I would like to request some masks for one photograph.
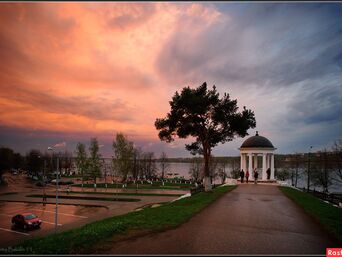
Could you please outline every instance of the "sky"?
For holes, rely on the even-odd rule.
[[[251,137],[257,131],[271,141],[279,153],[307,152],[311,145],[315,151],[330,146],[342,135],[342,3],[298,3],[176,2],[67,2],[15,3],[0,3],[0,145],[25,153],[31,149],[45,150],[50,146],[74,152],[78,141],[89,145],[90,138],[95,137],[99,140],[101,154],[106,157],[113,155],[112,142],[118,132],[124,133],[135,145],[145,151],[153,151],[157,157],[164,151],[170,157],[186,157],[190,155],[183,146],[192,139],[176,140],[170,144],[160,141],[154,125],[155,119],[165,117],[170,110],[169,102],[174,94],[186,86],[197,87],[206,81],[210,89],[214,84],[222,96],[226,91],[232,99],[236,99],[241,110],[244,105],[255,112],[257,127],[248,131]],[[212,153],[217,156],[239,155],[239,147],[248,136],[217,146]]]

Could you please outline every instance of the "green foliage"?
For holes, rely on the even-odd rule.
[[[156,208],[146,208],[138,212],[132,212],[124,215],[112,217],[99,221],[88,224],[79,228],[41,238],[36,238],[30,239],[17,246],[26,249],[26,254],[65,254],[90,252],[93,247],[105,239],[118,235],[131,230],[143,230],[158,231],[177,226],[185,222],[208,205],[227,192],[235,188],[234,186],[231,187],[219,187],[214,189],[212,193],[207,193],[203,192],[191,197],[185,198],[174,202],[168,203]]]
[[[155,124],[156,129],[159,130],[159,138],[163,141],[169,142],[173,141],[176,136],[180,138],[194,137],[196,141],[185,146],[193,154],[200,154],[204,156],[204,173],[205,177],[209,177],[210,173],[209,168],[209,162],[212,148],[216,146],[220,143],[224,143],[233,140],[236,136],[243,137],[248,135],[247,130],[250,128],[254,128],[256,124],[255,120],[254,113],[244,107],[242,111],[238,113],[237,100],[231,100],[229,94],[225,93],[220,100],[219,95],[214,85],[212,90],[207,90],[207,84],[203,83],[202,85],[194,89],[187,87],[183,88],[181,93],[176,92],[171,101],[170,100],[171,111],[167,114],[166,118],[160,118],[156,119]]]
[[[42,153],[38,150],[31,150],[26,156],[26,158],[27,168],[30,174],[38,176],[38,173],[43,169],[44,161],[42,157]]]
[[[334,234],[338,240],[342,243],[342,209],[333,206],[329,204],[324,202],[317,198],[305,192],[302,192],[292,188],[286,187],[280,187],[280,190],[287,196],[300,206],[309,214],[318,220],[326,229]]]
[[[0,150],[0,184],[3,184],[2,175],[5,171],[10,169],[13,165],[14,154],[13,150],[5,147],[1,147]]]
[[[0,171],[4,171],[8,170],[13,167],[14,154],[13,150],[9,148],[3,147],[1,147],[0,150]]]
[[[85,178],[86,179],[84,176],[86,175],[89,168],[89,163],[87,159],[87,154],[85,146],[83,143],[78,143],[76,149],[76,161],[75,161],[78,172],[79,170],[81,175],[82,181],[82,185]]]
[[[90,142],[89,151],[89,156],[90,154],[88,161],[89,159],[89,175],[93,178],[95,183],[96,183],[96,178],[101,176],[101,164],[100,160],[101,156],[99,153],[99,147],[98,142],[96,138],[92,138]]]

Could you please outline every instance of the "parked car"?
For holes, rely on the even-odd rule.
[[[70,185],[75,183],[72,181],[67,181],[59,180],[58,184],[61,185]],[[52,184],[56,184],[56,179],[54,179],[49,182]]]
[[[35,214],[31,213],[24,213],[22,214],[18,214],[13,217],[12,218],[12,224],[16,226],[21,227],[26,230],[27,229],[37,227],[39,228],[41,226],[42,222],[42,220],[38,218]]]

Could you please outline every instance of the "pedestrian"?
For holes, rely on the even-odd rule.
[[[67,193],[69,196],[70,190],[70,186],[67,186]]]
[[[245,174],[243,170],[243,168],[240,173],[241,183],[243,183]]]
[[[254,184],[257,184],[258,174],[257,170],[255,168],[254,173]]]
[[[271,172],[269,167],[266,172],[267,174],[267,180],[271,179],[270,178],[270,174]]]
[[[45,207],[47,200],[46,194],[44,191],[43,198],[43,204]]]
[[[246,179],[246,183],[248,183],[249,177],[249,171],[247,170],[245,175]]]

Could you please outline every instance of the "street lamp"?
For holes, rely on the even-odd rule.
[[[308,172],[307,187],[307,188],[308,193],[310,189],[310,152],[313,146],[310,146],[308,154]]]
[[[55,233],[57,232],[58,216],[58,181],[59,165],[59,158],[57,153],[57,164],[56,181],[56,199],[55,216]],[[52,155],[54,153],[53,150],[54,150],[53,147],[48,147],[48,150],[52,151]]]

